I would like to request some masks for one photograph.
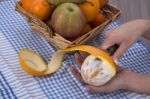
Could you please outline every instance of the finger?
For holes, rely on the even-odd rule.
[[[99,86],[87,85],[85,88],[86,91],[92,92],[105,93],[109,93],[115,91],[119,89],[121,89],[122,86],[121,82],[123,81],[119,81],[121,80],[116,77],[115,77],[111,79],[112,80],[107,83],[101,86]]]
[[[109,89],[106,85],[102,86],[99,86],[101,87],[97,86],[87,85],[85,88],[86,91],[90,92],[103,93],[107,93],[112,91],[111,89],[110,91],[110,87]]]
[[[102,49],[106,49],[115,44],[115,42],[113,42],[109,37],[105,39],[101,46]]]
[[[74,76],[80,81],[83,82],[83,80],[80,73],[74,68],[73,67],[69,67],[69,69]]]
[[[117,73],[123,70],[123,68],[118,66],[116,66]]]
[[[108,38],[110,35],[111,34],[117,29],[110,29],[112,30],[108,30],[105,35],[105,38]]]
[[[100,48],[105,50],[111,46],[115,44],[115,43],[109,41],[111,40],[107,41],[109,40],[105,40],[103,44],[102,44]]]
[[[104,41],[101,46],[102,49],[106,49],[115,43],[112,42],[112,39],[110,39],[110,36],[114,30],[110,30],[106,33]]]
[[[118,61],[123,55],[123,53],[125,53],[129,46],[125,43],[122,43],[114,54],[113,57],[114,61],[117,62],[118,62]]]
[[[83,59],[81,55],[79,53],[75,53],[75,60],[79,67],[80,65],[80,68],[83,62]]]

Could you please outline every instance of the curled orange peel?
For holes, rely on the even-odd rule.
[[[46,65],[42,58],[36,53],[30,50],[24,49],[20,51],[19,56],[20,63],[23,69],[30,74],[39,76],[44,75],[48,75],[54,73],[59,70],[59,69],[62,65],[64,58],[65,55],[69,52],[77,51],[81,51],[86,52],[94,56],[95,56],[103,61],[104,61],[110,64],[110,68],[112,68],[112,70],[116,71],[116,65],[111,57],[104,51],[99,49],[92,46],[84,45],[78,45],[80,46],[70,47],[72,48],[62,49],[55,52],[48,64],[49,65]],[[28,63],[26,58],[30,58],[28,60],[29,60],[34,63],[36,63],[36,66],[34,66],[38,68],[35,68],[31,66],[29,66],[30,64]],[[24,53],[25,50],[27,52],[26,55],[25,55],[21,53]],[[28,57],[28,55],[30,56],[32,55],[32,58],[26,57],[27,54]],[[38,63],[34,60],[32,59],[36,58],[38,62]],[[32,54],[33,52],[35,55]]]
[[[20,64],[23,69],[24,70],[29,74],[37,76],[43,76],[45,71],[47,70],[47,66],[44,61],[39,54],[36,53],[31,50],[26,49],[22,49],[19,53],[19,60]]]

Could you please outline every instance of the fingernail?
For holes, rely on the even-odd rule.
[[[114,61],[118,66],[118,59],[114,59]]]
[[[90,91],[90,88],[86,87],[83,89],[86,91]]]

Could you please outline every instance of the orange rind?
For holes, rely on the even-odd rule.
[[[22,67],[26,72],[32,75],[42,76],[43,75],[48,75],[54,73],[60,69],[64,60],[64,56],[69,52],[77,51],[81,51],[89,53],[89,54],[94,56],[103,61],[106,63],[108,63],[110,68],[115,72],[116,72],[116,67],[115,63],[114,63],[112,58],[104,51],[99,49],[92,46],[84,45],[81,45],[77,46],[65,49],[58,50],[51,58],[51,59],[48,64],[48,66],[44,61],[42,57],[41,59],[41,56],[34,52],[30,50],[26,49],[22,49],[19,54],[19,60]]]
[[[37,76],[41,76],[45,74],[43,73],[47,70],[47,66],[44,61],[41,57],[41,56],[31,50],[26,49],[22,49],[19,54],[19,61],[23,69],[29,74]]]

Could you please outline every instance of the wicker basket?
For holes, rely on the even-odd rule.
[[[64,38],[58,34],[52,31],[50,27],[48,27],[46,23],[45,23],[39,19],[34,15],[28,12],[23,9],[20,2],[17,2],[16,5],[16,11],[17,11],[25,16],[26,16],[26,18],[28,22],[31,26],[34,32],[38,34],[44,38],[50,43],[58,49],[62,49],[77,45],[85,44],[86,43],[94,38],[99,34],[100,34],[103,29],[106,25],[119,18],[121,14],[121,11],[119,9],[112,5],[108,4],[103,8],[102,7],[101,11],[105,16],[107,19],[108,20],[104,22],[104,23],[97,27],[93,29],[89,32],[86,34],[80,37],[73,41],[70,41]]]

